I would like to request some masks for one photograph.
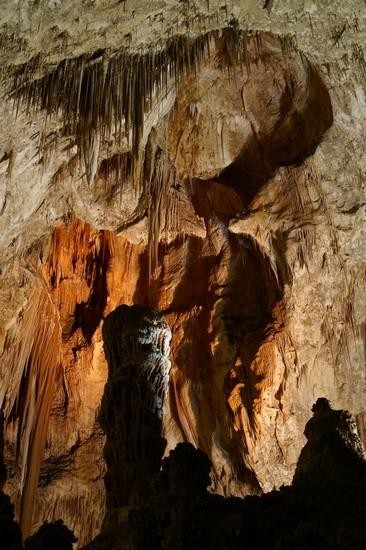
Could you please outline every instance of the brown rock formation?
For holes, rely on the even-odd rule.
[[[294,484],[311,484],[321,486],[325,483],[343,486],[348,490],[349,476],[359,477],[361,486],[364,482],[363,477],[366,471],[365,466],[366,455],[357,431],[356,423],[349,411],[337,410],[332,409],[327,399],[319,398],[312,408],[314,415],[307,424],[305,430],[305,435],[308,441],[300,455],[293,481]]]
[[[189,442],[206,452],[213,465],[211,490],[227,496],[269,491],[291,481],[303,442],[303,431],[312,404],[320,394],[356,414],[361,433],[365,423],[364,329],[365,325],[364,156],[365,17],[363,0],[337,2],[329,9],[312,2],[258,2],[240,1],[230,8],[217,0],[184,2],[164,0],[164,10],[140,0],[83,2],[82,15],[79,1],[41,2],[27,1],[5,5],[1,14],[1,85],[0,120],[3,131],[0,137],[0,403],[5,415],[5,454],[9,472],[6,489],[12,496],[24,533],[33,532],[41,523],[62,517],[84,544],[99,532],[105,512],[103,448],[106,440],[99,423],[101,401],[108,374],[102,348],[102,321],[121,304],[153,308],[164,315],[172,333],[169,391],[161,420],[168,453],[179,442]]]
[[[3,429],[4,417],[0,410],[0,512],[0,545],[3,550],[23,550],[22,534],[19,526],[14,517],[14,506],[11,502],[9,496],[3,493],[2,489],[7,477],[7,473],[3,458]],[[25,541],[25,546],[26,550],[47,550],[51,548],[54,550],[72,550],[73,543],[77,541],[72,532],[60,520],[51,524],[46,523],[31,537]]]
[[[42,485],[55,484],[61,472],[76,469],[79,451],[85,461],[85,505],[75,493],[76,503],[70,507],[68,494],[57,499],[59,512],[70,525],[77,509],[88,518],[88,493],[102,501],[94,487],[86,488],[93,478],[89,455],[83,450],[89,436],[72,436],[70,442],[63,442],[58,427],[62,419],[70,438],[83,417],[91,434],[91,448],[101,449],[102,441],[95,423],[102,387],[93,395],[94,411],[83,406],[82,394],[93,352],[100,338],[100,323],[103,316],[121,303],[148,305],[164,312],[173,329],[171,387],[165,432],[170,446],[180,439],[188,440],[216,457],[213,487],[225,494],[255,492],[273,482],[266,457],[258,446],[261,411],[255,412],[269,388],[273,395],[277,392],[270,365],[275,354],[291,344],[291,337],[283,330],[286,314],[281,299],[289,275],[280,255],[270,252],[252,234],[231,235],[228,231],[228,220],[248,210],[250,200],[279,165],[298,161],[311,151],[332,120],[329,98],[321,81],[309,63],[297,51],[283,55],[281,42],[270,35],[246,42],[246,72],[230,60],[229,52],[221,50],[229,44],[234,30],[216,44],[215,55],[200,64],[200,72],[186,75],[178,84],[177,98],[173,108],[151,132],[147,143],[144,170],[152,206],[148,210],[148,229],[129,229],[118,238],[109,231],[94,231],[89,225],[76,221],[70,227],[60,226],[55,230],[47,262],[42,271],[44,286],[39,299],[53,305],[57,344],[45,346],[55,360],[60,355],[59,371],[48,367],[45,372],[59,372],[47,391],[50,400],[54,394],[54,409],[50,411],[51,439],[41,475]],[[45,437],[29,415],[27,433],[33,434],[28,446],[22,446],[24,486],[20,506],[24,531],[29,532],[32,505]],[[217,114],[226,112],[219,135],[221,147],[233,147],[216,155],[215,143],[203,137],[213,129],[208,107],[214,104],[206,90],[215,88]],[[124,174],[117,162],[117,172],[105,167],[96,176]],[[301,128],[303,139],[286,148],[284,144],[293,143],[297,128]],[[39,330],[31,316],[25,323],[29,330]],[[254,91],[258,87],[263,93],[258,104]],[[188,110],[194,138],[186,124]],[[262,112],[263,104],[270,106],[267,116]],[[224,74],[226,64],[235,74]],[[212,171],[213,152],[218,166]],[[45,95],[47,81],[39,83]],[[58,472],[61,456],[66,465]],[[99,470],[96,474],[99,484],[103,473]],[[15,378],[22,379],[19,366]],[[35,300],[34,312],[41,310]],[[229,140],[224,136],[229,125]],[[202,143],[199,150],[191,144]],[[267,79],[269,73],[278,80]]]

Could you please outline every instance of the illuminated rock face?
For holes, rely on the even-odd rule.
[[[150,482],[159,470],[166,442],[162,437],[163,407],[168,387],[170,363],[169,359],[171,332],[162,315],[151,309],[137,306],[120,306],[105,318],[103,329],[104,347],[108,364],[108,380],[103,395],[100,420],[107,439],[104,451],[107,468],[105,480],[108,513],[114,508],[141,504],[148,494]]]
[[[304,440],[303,431],[316,397],[326,396],[335,407],[353,412],[361,435],[366,433],[364,349],[365,305],[365,161],[363,137],[366,131],[364,38],[365,30],[364,1],[336,2],[332,16],[315,2],[274,2],[270,11],[242,0],[233,7],[235,19],[214,0],[190,3],[167,0],[163,16],[139,1],[109,4],[103,0],[83,4],[83,19],[77,1],[20,3],[12,24],[13,2],[1,12],[8,26],[3,27],[1,60],[5,85],[20,101],[17,119],[10,100],[0,100],[0,158],[0,350],[0,402],[5,415],[5,458],[9,469],[5,488],[12,496],[24,533],[33,531],[45,520],[64,519],[84,544],[98,534],[105,515],[105,434],[99,422],[108,369],[103,351],[102,323],[120,304],[153,308],[163,314],[172,332],[168,396],[163,409],[162,427],[168,453],[179,441],[189,442],[206,452],[212,463],[212,491],[228,496],[258,493],[291,482]],[[136,46],[152,42],[162,23],[170,46],[154,58],[155,77],[162,77],[161,94],[142,104],[140,91],[149,90],[147,56]],[[122,126],[111,124],[115,105],[120,115],[132,114],[129,141]],[[140,68],[132,78],[118,78],[119,63]],[[13,63],[22,65],[19,82],[24,84],[23,96],[14,85]],[[125,86],[130,96],[115,96]],[[20,99],[28,97],[29,113]]]

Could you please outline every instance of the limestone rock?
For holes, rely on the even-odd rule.
[[[153,308],[163,314],[172,332],[168,397],[163,408],[163,436],[167,441],[167,454],[180,442],[189,442],[206,453],[212,464],[210,491],[229,497],[267,492],[291,482],[305,440],[303,434],[314,400],[323,395],[339,410],[348,409],[356,418],[360,436],[365,439],[365,194],[366,68],[365,58],[366,18],[364,0],[326,2],[193,0],[189,2],[128,0],[26,1],[1,3],[0,64],[0,402],[5,418],[4,450],[8,473],[5,489],[12,497],[25,537],[44,523],[63,518],[83,545],[99,534],[105,513],[105,436],[98,420],[108,369],[103,353],[102,330],[104,319],[121,304]],[[282,539],[283,547],[296,543]]]
[[[136,306],[129,307],[121,305],[107,316],[103,325],[104,347],[109,367],[108,378],[102,399],[100,420],[107,438],[104,455],[108,469],[105,478],[107,514],[108,522],[114,510],[126,506],[137,505],[143,501],[149,490],[149,481],[159,470],[166,442],[161,436],[162,428],[163,408],[169,381],[169,346],[171,335],[169,327],[163,317],[153,309]]]
[[[0,412],[0,541],[1,547],[5,550],[22,550],[23,547],[22,542],[22,535],[18,524],[14,518],[14,506],[11,502],[9,496],[5,494],[2,490],[7,477],[7,473],[3,457],[3,424],[4,418],[2,412]]]

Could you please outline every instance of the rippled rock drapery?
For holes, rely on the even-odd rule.
[[[9,496],[2,492],[3,485],[6,480],[7,471],[3,458],[3,414],[0,410],[0,546],[1,550],[23,550],[22,534],[19,526],[14,517],[14,506],[11,501]],[[25,550],[64,550],[72,550],[74,544],[77,540],[72,531],[66,527],[61,519],[53,523],[46,523],[31,537],[25,541]]]
[[[151,308],[120,306],[105,318],[103,329],[104,347],[109,369],[108,379],[102,400],[100,420],[107,436],[104,454],[108,469],[105,478],[107,497],[107,513],[116,508],[141,504],[147,493],[151,479],[159,470],[166,442],[161,435],[162,427],[163,407],[168,385],[170,364],[169,357],[170,329],[163,316]]]

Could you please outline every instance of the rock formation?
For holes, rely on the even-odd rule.
[[[22,534],[19,526],[14,518],[14,507],[10,500],[9,496],[4,494],[1,489],[6,479],[6,468],[3,459],[3,416],[0,412],[0,470],[1,476],[0,499],[0,545],[3,550],[23,550]],[[34,535],[25,541],[25,546],[26,550],[46,550],[51,548],[54,550],[72,550],[73,543],[77,541],[72,532],[60,520],[52,524],[44,524],[40,528]]]
[[[107,468],[105,479],[107,499],[107,513],[109,517],[112,511],[121,507],[142,504],[148,490],[149,481],[159,470],[166,442],[161,436],[162,430],[163,407],[169,380],[169,347],[171,336],[170,329],[162,315],[149,308],[120,306],[105,318],[103,329],[104,347],[109,368],[108,379],[103,395],[100,420],[107,439],[104,451]]]
[[[2,3],[0,23],[0,407],[4,414],[4,451],[8,474],[4,489],[11,497],[25,539],[42,525],[62,519],[75,533],[81,546],[94,539],[112,508],[115,486],[106,494],[104,478],[112,463],[108,458],[116,434],[101,420],[111,403],[104,396],[118,386],[103,354],[103,323],[121,304],[151,308],[163,315],[172,332],[169,383],[161,420],[167,454],[183,441],[206,453],[212,465],[210,491],[229,498],[271,492],[312,470],[306,449],[297,465],[312,404],[321,396],[355,416],[358,433],[366,442],[365,381],[365,204],[366,159],[365,154],[366,17],[364,0],[302,1],[161,0],[149,3],[143,0],[26,0]],[[128,503],[117,498],[117,505],[131,504],[135,497],[128,492]],[[135,486],[136,498],[146,490]],[[339,444],[330,443],[326,456]]]
[[[110,475],[107,481],[113,483],[113,504],[107,512],[115,518],[107,520],[101,534],[88,546],[88,550],[112,549],[117,550],[146,550],[195,548],[203,550],[224,548],[229,549],[243,548],[264,550],[301,548],[346,550],[350,548],[362,549],[366,541],[366,529],[364,525],[366,485],[366,455],[355,429],[355,423],[349,411],[332,410],[327,399],[319,398],[313,407],[313,416],[306,425],[305,434],[308,440],[300,456],[292,486],[258,497],[226,498],[208,492],[211,464],[206,454],[187,443],[181,443],[162,461],[162,470],[151,477],[153,469],[147,462],[148,474],[138,478],[130,476],[123,485]],[[167,330],[164,320],[151,310],[139,308],[128,309],[122,306],[111,315],[106,326],[106,346],[110,365],[128,368],[128,362],[118,352],[126,350],[121,341],[126,345],[129,336],[134,351],[132,364],[136,367],[136,335],[140,336],[140,353],[151,362],[153,343],[157,343],[166,351]],[[24,543],[27,550],[71,550],[75,537],[60,521],[44,525]],[[23,549],[19,528],[12,518],[12,507],[7,497],[1,493],[1,543],[5,550]],[[139,498],[125,510],[124,521],[115,516],[116,494],[124,504],[128,499],[129,487],[140,488]],[[151,430],[140,429],[140,444],[151,442]],[[127,322],[133,329],[129,335],[123,332]],[[116,334],[119,345],[110,347],[110,337],[114,343]],[[164,355],[156,346],[154,351],[160,355],[158,365]],[[151,324],[154,324],[155,338],[150,335]],[[123,464],[128,471],[132,463]],[[125,441],[118,448],[131,444]],[[146,382],[146,377],[142,375],[140,382]],[[106,397],[110,390],[107,384]],[[112,386],[117,385],[114,377]]]
[[[20,529],[14,518],[14,507],[10,500],[9,496],[5,494],[2,490],[4,483],[6,480],[6,468],[3,459],[3,416],[0,412],[0,483],[1,481],[0,490],[0,543],[1,547],[7,550],[22,550],[23,547],[22,542],[22,537]]]
[[[354,420],[348,411],[333,411],[325,398],[320,398],[313,407],[314,416],[307,423],[305,431],[308,441],[300,456],[292,486],[258,497],[248,497],[244,500],[231,498],[226,499],[207,491],[210,481],[210,462],[203,452],[186,443],[180,443],[163,462],[161,471],[156,478],[153,497],[146,497],[145,505],[130,512],[127,526],[113,532],[102,533],[87,549],[96,550],[106,547],[116,549],[174,549],[193,548],[203,550],[244,548],[250,550],[294,549],[345,550],[364,547],[366,539],[366,528],[364,524],[366,485],[366,460],[360,439],[355,433]]]
[[[293,482],[297,485],[302,484],[313,485],[319,489],[324,484],[332,484],[345,487],[346,492],[350,491],[348,476],[358,479],[361,486],[364,482],[366,455],[359,437],[355,421],[349,412],[341,410],[335,411],[331,408],[328,400],[324,398],[319,398],[312,408],[314,415],[307,424],[305,430],[305,435],[308,441],[300,455]]]
[[[25,550],[48,550],[52,548],[52,550],[72,550],[74,544],[77,540],[71,530],[64,525],[62,520],[59,520],[52,523],[46,523],[41,526],[38,531],[25,541]]]

